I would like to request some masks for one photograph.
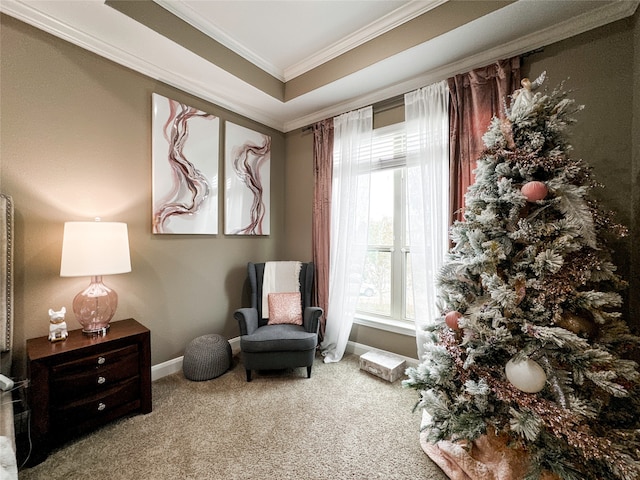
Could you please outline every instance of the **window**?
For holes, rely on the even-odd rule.
[[[368,249],[358,303],[358,313],[359,323],[404,322],[406,328],[413,330],[412,322],[414,315],[408,240],[405,178],[406,172],[405,162],[406,142],[404,124],[400,123],[375,130],[373,140],[373,170],[371,174]]]

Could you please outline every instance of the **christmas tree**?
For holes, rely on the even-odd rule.
[[[562,84],[552,91],[538,87],[544,82],[544,73],[536,81],[522,80],[523,88],[513,94],[504,119],[494,118],[483,138],[486,148],[477,163],[475,183],[468,190],[463,220],[450,227],[453,246],[437,279],[442,320],[428,329],[426,353],[417,367],[408,369],[404,386],[421,392],[416,408],[426,411],[424,427],[428,441],[471,442],[487,434],[505,437],[507,448],[525,451],[527,479],[538,479],[545,475],[574,480],[640,479],[640,377],[637,364],[628,358],[640,339],[631,333],[620,312],[624,284],[611,260],[611,242],[628,233],[591,196],[591,190],[599,186],[584,161],[569,158],[568,128],[580,110]]]

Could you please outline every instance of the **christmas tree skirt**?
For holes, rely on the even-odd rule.
[[[484,435],[473,442],[470,449],[464,447],[465,444],[446,441],[441,441],[436,444],[430,443],[427,439],[427,432],[423,431],[420,436],[421,446],[426,453],[443,471],[452,480],[519,480],[525,477],[527,466],[526,454],[520,450],[513,449],[507,446],[505,439],[494,435]],[[550,474],[543,474],[540,480],[557,480],[557,476]]]

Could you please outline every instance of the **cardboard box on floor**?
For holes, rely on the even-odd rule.
[[[392,353],[379,351],[371,351],[364,354],[359,357],[359,365],[361,369],[392,383],[402,376],[406,367],[406,361],[402,358]]]

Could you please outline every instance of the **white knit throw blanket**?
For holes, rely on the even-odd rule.
[[[18,471],[15,454],[13,448],[11,438],[4,436],[0,436],[0,478],[4,480],[18,480]]]
[[[301,262],[295,261],[278,261],[274,262],[266,262],[265,267],[263,280],[262,307],[262,318],[269,318],[268,299],[268,293],[275,293],[299,292],[300,288],[299,276],[301,268]]]

